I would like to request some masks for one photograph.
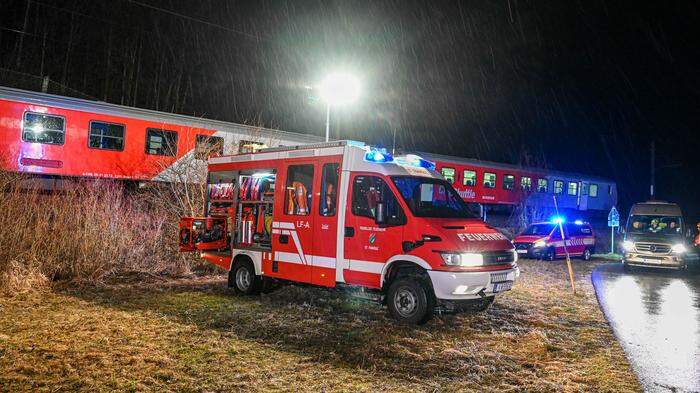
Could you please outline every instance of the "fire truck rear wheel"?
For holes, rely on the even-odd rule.
[[[387,300],[387,306],[392,317],[401,323],[408,324],[423,324],[432,318],[435,306],[435,299],[431,289],[424,277],[416,276],[407,276],[398,278],[389,286]]]
[[[234,267],[229,273],[229,286],[233,288],[236,293],[247,295],[255,294],[259,292],[261,287],[261,278],[256,275],[252,262],[248,260],[239,260],[234,263]]]

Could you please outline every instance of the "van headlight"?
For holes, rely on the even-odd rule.
[[[671,251],[674,253],[680,254],[686,252],[687,250],[686,246],[684,244],[680,243],[676,244],[675,244],[671,247]]]
[[[635,246],[634,242],[629,240],[625,240],[622,245],[624,250],[630,252],[635,250]]]
[[[454,266],[466,266],[468,267],[483,266],[484,262],[483,259],[483,255],[478,253],[441,253],[443,260],[445,265]]]
[[[533,247],[537,248],[541,248],[546,246],[546,241],[544,240],[539,240],[535,242],[534,241]]]

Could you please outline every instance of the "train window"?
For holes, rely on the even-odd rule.
[[[548,181],[547,179],[543,179],[539,178],[537,182],[537,191],[541,193],[546,193],[548,189]]]
[[[224,140],[222,137],[210,136],[199,134],[196,137],[196,142],[194,154],[196,159],[201,159],[206,160],[212,155],[223,155],[223,150]]]
[[[555,194],[563,194],[564,182],[559,180],[554,180],[553,185]]]
[[[286,183],[285,204],[285,212],[289,215],[309,215],[313,192],[312,191],[312,185],[314,174],[314,164],[305,164],[303,165],[292,165],[288,167]]]
[[[502,188],[505,190],[513,190],[514,188],[515,180],[515,176],[513,175],[507,174],[503,176],[503,181]]]
[[[568,186],[567,191],[568,195],[575,196],[578,194],[578,183],[576,182],[568,182]]]
[[[597,197],[598,195],[598,185],[596,184],[590,184],[589,187],[589,196],[592,197]]]
[[[177,152],[177,145],[178,135],[176,131],[165,130],[163,129],[148,128],[147,130],[146,145],[146,150],[145,148],[146,154],[168,156],[175,156]]]
[[[520,186],[521,184],[521,189],[525,191],[530,191],[532,187],[532,178],[530,177],[522,176],[521,179]]]
[[[447,167],[443,167],[441,170],[442,175],[448,183],[453,184],[455,181],[455,176],[456,172],[454,168]]]
[[[65,121],[64,117],[60,116],[26,112],[24,118],[22,128],[22,140],[26,142],[48,144],[55,144],[60,145],[64,143],[65,131]]]
[[[244,140],[240,140],[238,148],[238,153],[242,154],[243,153],[253,153],[257,150],[268,147],[264,143]]]
[[[470,170],[464,170],[463,173],[463,185],[468,186],[474,186],[476,185],[477,177],[476,171]]]
[[[91,121],[90,125],[88,145],[90,148],[123,151],[124,147],[125,126],[121,124],[110,123],[98,121]]]
[[[484,172],[484,177],[483,184],[485,188],[495,188],[496,182],[496,174],[494,173]]]

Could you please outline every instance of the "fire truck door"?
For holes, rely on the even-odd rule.
[[[321,162],[321,175],[319,179],[319,184],[314,186],[317,191],[318,198],[316,202],[318,206],[313,208],[314,220],[314,250],[312,260],[312,283],[317,285],[334,286],[336,281],[336,257],[338,214],[337,208],[338,198],[338,191],[340,176],[340,162]]]
[[[403,238],[403,230],[406,218],[392,190],[381,178],[369,175],[355,174],[350,180],[350,186],[346,211],[344,246],[345,257],[348,268],[344,270],[344,279],[349,284],[363,285],[376,288],[380,287],[381,274],[385,263],[391,256],[401,254],[401,246]],[[380,225],[376,223],[377,203],[384,203],[386,222]]]
[[[312,268],[312,257],[314,229],[314,215],[311,211],[313,204],[313,192],[315,165],[311,163],[297,163],[285,165],[284,185],[275,205],[274,219],[272,225],[272,240],[273,260],[269,269],[265,267],[265,274],[274,277],[300,282],[311,282]]]

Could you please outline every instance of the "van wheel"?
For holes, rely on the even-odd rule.
[[[549,248],[546,252],[544,256],[544,259],[548,261],[554,261],[556,258],[556,252],[554,248]]]
[[[392,317],[402,324],[423,324],[432,318],[435,305],[435,299],[431,289],[426,283],[424,278],[412,276],[398,278],[389,286],[387,300],[388,309]]]
[[[592,256],[591,250],[588,248],[586,248],[583,253],[581,257],[583,261],[589,261],[591,258],[591,254]]]
[[[245,260],[240,260],[236,262],[235,261],[233,269],[229,272],[228,283],[229,287],[232,287],[236,293],[240,294],[249,295],[255,294],[259,292],[261,287],[261,281],[260,277],[256,276],[252,262]]]

